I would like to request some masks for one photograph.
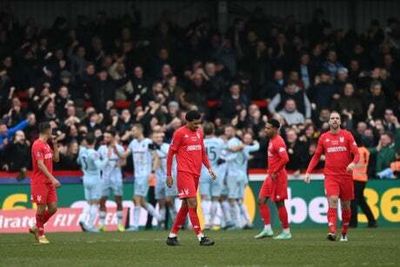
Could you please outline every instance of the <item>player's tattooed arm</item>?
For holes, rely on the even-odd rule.
[[[60,187],[61,185],[59,181],[51,174],[45,165],[42,159],[38,159],[40,160],[37,160],[38,167],[42,172],[49,180],[55,187]]]

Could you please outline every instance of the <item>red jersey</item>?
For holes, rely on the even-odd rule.
[[[34,184],[51,184],[51,183],[48,178],[38,167],[37,161],[39,160],[43,160],[44,164],[50,173],[52,173],[53,169],[53,152],[49,145],[38,138],[34,143],[33,142],[31,153],[32,159],[33,173],[32,171],[31,183]]]
[[[192,131],[185,126],[183,126],[176,130],[173,136],[172,142],[169,149],[168,153],[167,162],[167,175],[171,177],[171,169],[173,157],[176,153],[177,169],[178,172],[184,172],[193,174],[199,176],[201,171],[202,163],[209,169],[210,164],[204,148],[203,135],[202,131],[200,129],[196,131]]]
[[[359,161],[359,153],[357,145],[354,140],[353,136],[349,131],[340,129],[336,134],[329,132],[331,131],[325,133],[320,136],[316,150],[314,155],[312,158],[307,170],[307,173],[311,173],[317,164],[322,154],[325,154],[325,159],[324,176],[348,176],[352,177],[352,174],[347,172],[346,168],[351,162],[356,163]]]
[[[270,139],[268,147],[268,169],[267,173],[271,175],[272,174],[277,174],[281,172],[286,172],[285,167],[286,163],[289,161],[289,157],[287,153],[286,145],[283,139],[280,135],[277,135]]]

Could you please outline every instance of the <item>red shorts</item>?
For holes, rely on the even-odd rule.
[[[33,203],[40,204],[47,204],[57,202],[57,195],[56,188],[51,184],[31,184],[31,200]]]
[[[177,175],[177,181],[178,197],[181,199],[189,198],[193,198],[197,197],[197,192],[199,181],[199,176],[197,176],[193,174],[185,172],[178,172]]]
[[[269,176],[267,176],[263,183],[259,193],[259,197],[262,198],[270,198],[272,201],[277,202],[284,200],[288,198],[287,190],[288,184],[287,175],[286,173],[282,173],[277,175],[278,176],[274,179],[273,179]]]
[[[353,180],[351,176],[347,177],[326,176],[324,181],[325,189],[326,196],[337,196],[342,200],[353,200],[354,198],[354,187]]]

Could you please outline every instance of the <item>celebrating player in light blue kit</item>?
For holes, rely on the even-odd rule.
[[[134,192],[133,201],[135,206],[134,209],[133,226],[129,228],[129,231],[139,231],[139,222],[141,207],[148,211],[157,221],[161,221],[160,215],[157,212],[153,206],[146,201],[146,197],[149,189],[149,178],[153,170],[153,160],[157,154],[153,154],[151,148],[152,142],[149,138],[145,138],[143,134],[143,128],[141,124],[135,124],[132,128],[133,139],[129,145],[124,157],[130,156],[128,155],[132,153],[133,157],[134,173]]]
[[[215,129],[213,123],[206,123],[203,128],[204,133],[205,137],[204,139],[204,143],[209,160],[213,170],[215,171],[217,177],[215,181],[213,181],[209,174],[207,169],[203,166],[200,178],[200,183],[201,205],[205,222],[205,229],[209,229],[211,228],[216,229],[220,227],[216,222],[217,213],[220,205],[219,198],[220,200],[223,183],[224,176],[219,170],[219,165],[221,162],[221,154],[226,146],[223,140],[219,138],[214,135]]]
[[[169,144],[163,142],[164,138],[164,133],[160,132],[157,132],[152,134],[153,145],[152,149],[154,149],[158,155],[157,162],[155,165],[156,182],[155,191],[155,198],[158,202],[159,206],[159,211],[161,219],[161,227],[165,227],[166,221],[166,208],[168,208],[170,217],[172,222],[174,221],[176,216],[175,199],[177,195],[177,189],[175,183],[170,187],[166,186],[167,168],[166,170],[167,162],[167,157],[169,146]],[[174,162],[173,166],[176,170],[176,163]]]
[[[248,212],[246,207],[243,202],[244,200],[244,193],[245,189],[248,184],[248,162],[251,157],[250,153],[257,151],[261,148],[259,144],[256,140],[253,141],[252,133],[245,133],[243,136],[243,147],[242,151],[243,157],[243,162],[241,166],[241,170],[240,174],[245,174],[239,178],[239,192],[237,202],[238,200],[238,205],[240,210],[241,220],[242,222],[244,219],[244,224],[242,228],[247,229],[253,228],[252,226]]]
[[[95,145],[95,136],[90,132],[86,137],[87,148],[81,146],[77,160],[80,165],[83,172],[83,182],[85,198],[89,205],[84,208],[82,213],[81,218],[79,223],[83,231],[92,232],[98,232],[98,230],[94,224],[98,211],[101,194],[101,183],[100,172],[103,167],[108,163],[109,158],[111,154],[109,152],[106,158],[101,159],[99,153],[94,149]],[[85,223],[87,218],[88,223]]]
[[[244,180],[246,176],[247,172],[243,172],[244,152],[237,148],[242,148],[242,143],[235,135],[235,128],[229,125],[225,129],[225,135],[228,140],[227,147],[228,145],[228,152],[225,158],[227,165],[227,172],[226,181],[228,192],[229,209],[234,228],[237,229],[241,228],[240,213],[240,209],[237,200],[240,198],[241,184],[244,184]],[[227,221],[228,226],[230,226]]]
[[[124,153],[124,148],[120,145],[116,143],[115,136],[115,131],[111,130],[107,130],[104,134],[104,145],[99,147],[98,151],[101,157],[104,158],[111,152],[108,163],[102,168],[102,197],[100,203],[100,225],[99,229],[102,231],[105,231],[106,208],[106,200],[112,191],[117,205],[118,231],[123,232],[125,228],[122,222],[123,218],[123,212],[122,201],[123,189],[122,174],[121,167],[124,161],[122,157]]]

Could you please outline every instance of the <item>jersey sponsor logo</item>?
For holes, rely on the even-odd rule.
[[[332,147],[328,147],[327,150],[328,153],[343,152],[347,151],[347,148],[343,146],[336,146]]]
[[[189,145],[186,150],[187,151],[197,151],[201,150],[201,145]]]

